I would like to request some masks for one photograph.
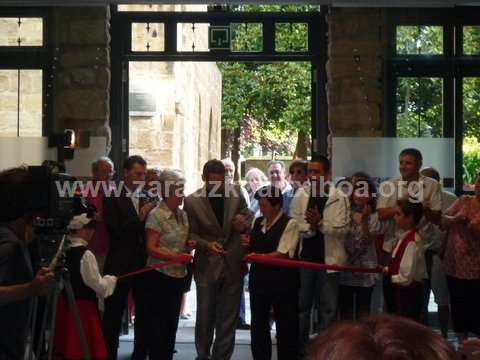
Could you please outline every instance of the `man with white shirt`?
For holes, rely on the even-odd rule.
[[[421,153],[418,149],[412,148],[408,148],[401,151],[399,158],[399,168],[400,176],[391,179],[381,184],[377,206],[379,219],[387,222],[387,230],[385,234],[383,248],[387,253],[391,253],[400,234],[394,222],[394,217],[398,210],[397,204],[398,200],[404,199],[408,199],[421,202],[423,205],[423,215],[417,227],[418,240],[423,251],[429,249],[435,236],[435,224],[439,223],[441,215],[442,204],[441,187],[438,181],[420,174],[420,170],[422,167],[423,158]]]
[[[298,222],[300,234],[300,259],[312,262],[341,265],[345,265],[347,257],[344,246],[344,240],[349,228],[350,220],[349,202],[347,196],[330,184],[330,162],[325,156],[317,155],[312,157],[308,165],[308,174],[310,181],[310,187],[300,187],[293,198],[290,210],[290,216]],[[319,308],[319,321],[320,329],[324,329],[334,322],[337,316],[339,287],[339,273],[331,271],[318,271],[306,269],[302,269],[300,274],[301,278],[300,301],[300,339],[302,346],[308,340],[312,307],[318,300]]]
[[[446,239],[446,232],[442,231],[436,223],[434,226],[434,236],[432,240],[431,245],[426,251],[425,257],[426,257],[427,270],[430,278],[426,291],[425,312],[428,313],[428,302],[430,295],[430,290],[433,292],[435,301],[438,309],[437,314],[441,332],[445,339],[448,335],[450,313],[449,308],[449,295],[446,277],[443,266],[442,254],[444,250]],[[455,195],[442,189],[441,193],[442,199],[442,213],[452,205],[457,198]],[[437,170],[431,167],[423,168],[420,175],[434,179],[440,183],[440,175]]]
[[[110,246],[106,259],[104,273],[117,276],[143,268],[146,260],[145,235],[145,220],[150,211],[156,206],[156,202],[148,201],[146,196],[141,191],[141,183],[145,181],[146,167],[146,162],[142,157],[134,155],[126,159],[123,166],[124,184],[120,197],[105,197],[103,216],[110,238]],[[103,331],[108,354],[110,360],[116,359],[122,318],[127,302],[129,290],[133,288],[133,299],[136,305],[134,351],[131,359],[145,359],[147,352],[145,341],[146,336],[144,323],[145,315],[142,310],[146,307],[138,304],[143,302],[141,287],[142,276],[119,283],[112,296],[105,300],[105,310],[103,320]]]
[[[420,174],[423,159],[420,151],[413,148],[408,148],[401,151],[399,158],[399,168],[400,176],[391,179],[381,184],[377,206],[380,220],[384,221],[388,221],[388,229],[385,238],[384,248],[388,253],[393,248],[396,230],[394,221],[394,217],[397,211],[397,201],[401,199],[414,199],[423,203],[424,214],[418,226],[418,232],[425,249],[430,247],[433,236],[434,224],[438,223],[440,219],[442,206],[441,186],[438,181]]]
[[[281,190],[282,195],[283,199],[283,204],[282,208],[284,213],[288,215],[289,213],[290,205],[294,194],[294,190],[291,184],[286,180],[285,164],[281,161],[277,160],[273,160],[269,162],[267,169],[267,176],[269,180],[271,185]]]

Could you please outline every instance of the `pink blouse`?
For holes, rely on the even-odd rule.
[[[445,270],[447,275],[462,279],[480,279],[480,238],[474,238],[467,229],[467,225],[463,224],[455,224],[449,228],[444,262]],[[480,221],[480,204],[476,202],[474,197],[470,196],[462,196],[453,203],[452,206],[445,211],[445,215],[454,216],[460,214],[464,215],[471,221]]]

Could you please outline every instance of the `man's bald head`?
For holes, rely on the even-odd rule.
[[[431,167],[426,167],[421,170],[420,174],[423,176],[435,179],[436,181],[440,182],[440,175],[438,171],[435,168]]]

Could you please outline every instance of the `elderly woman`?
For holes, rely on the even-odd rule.
[[[150,359],[160,359],[165,360],[172,359],[182,297],[185,285],[185,278],[187,274],[186,265],[182,264],[171,265],[146,273],[144,280],[144,296],[146,296],[147,312],[149,316],[147,343]],[[196,242],[188,240],[188,220],[187,215],[180,207],[183,202],[184,179],[177,171],[165,170],[160,174],[159,181],[162,200],[159,204],[150,214],[146,223],[147,240],[146,244],[148,256],[147,265],[150,266],[166,262],[180,255],[188,253]]]
[[[270,308],[274,310],[277,332],[278,360],[288,360],[297,359],[299,348],[299,330],[298,307],[299,275],[298,270],[296,269],[253,263],[250,270],[249,280],[251,315],[251,347],[254,360],[270,360],[272,355],[272,347],[270,331]],[[260,209],[263,215],[254,222],[250,237],[244,234],[240,238],[242,245],[249,246],[252,253],[279,258],[292,258],[296,257],[296,251],[299,235],[297,221],[284,214],[282,210],[283,198],[279,189],[272,186],[268,186],[258,190],[255,197],[259,202]]]
[[[258,199],[257,201],[254,196],[257,190],[267,184],[268,180],[264,172],[257,168],[252,168],[248,170],[245,176],[246,183],[245,188],[250,198],[250,204],[249,208],[256,217],[260,216]]]
[[[448,235],[444,263],[450,295],[451,311],[454,329],[460,341],[466,340],[470,331],[480,337],[480,309],[477,302],[480,297],[480,174],[476,179],[474,196],[463,196],[458,199],[446,210],[442,219],[442,226],[448,230]]]

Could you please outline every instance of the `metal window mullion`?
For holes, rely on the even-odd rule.
[[[165,21],[164,24],[164,50],[166,54],[173,54],[178,52],[177,39],[177,24],[179,24],[175,21]]]
[[[20,77],[20,69],[17,69],[17,137],[21,136],[20,135],[20,95],[21,87],[20,89],[21,84]]]
[[[267,20],[263,22],[262,21],[263,45],[263,51],[261,52],[268,54],[274,54],[276,49],[275,48],[275,40],[276,36],[275,31],[276,31],[275,26],[275,22],[272,20]]]
[[[454,168],[455,176],[454,174],[455,182],[455,192],[458,196],[463,193],[463,132],[464,125],[463,122],[463,77],[458,76],[454,80],[454,96],[455,100],[454,104],[455,118],[455,127],[454,131],[455,135],[454,141],[455,153],[455,170]]]

